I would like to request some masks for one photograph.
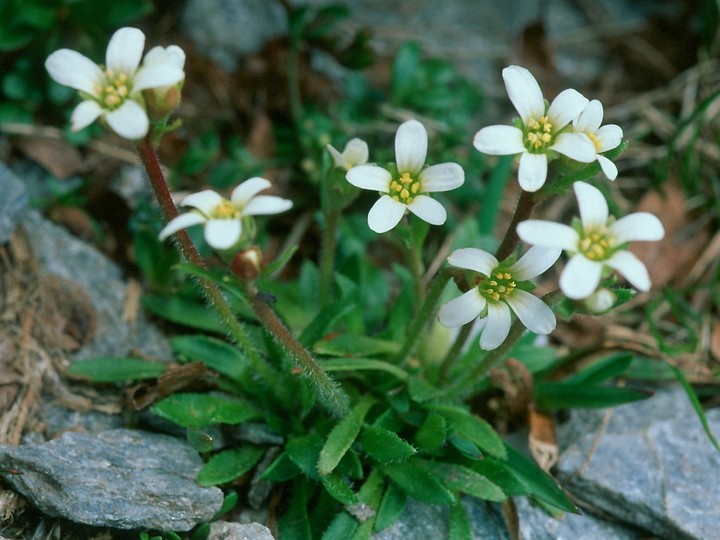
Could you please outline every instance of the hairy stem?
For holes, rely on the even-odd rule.
[[[534,193],[523,191],[520,196],[510,224],[503,239],[501,244],[496,253],[496,258],[501,262],[512,255],[519,241],[516,228],[519,223],[530,218],[537,202]]]

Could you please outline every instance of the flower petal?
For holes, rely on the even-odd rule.
[[[407,207],[413,214],[430,224],[435,225],[440,225],[444,224],[447,218],[447,212],[441,203],[430,197],[425,195],[418,195]]]
[[[173,219],[163,228],[159,234],[159,239],[162,240],[182,229],[207,221],[206,217],[197,212],[192,211],[180,215]]]
[[[523,143],[523,134],[521,130],[512,126],[494,125],[483,128],[476,133],[473,140],[473,144],[477,150],[483,153],[491,155],[512,155],[525,152],[526,149]]]
[[[532,245],[550,248],[558,248],[572,252],[577,251],[577,244],[579,240],[579,234],[571,227],[566,225],[548,221],[538,220],[526,220],[517,225],[516,232],[522,241]]]
[[[583,163],[590,163],[595,160],[597,154],[595,145],[589,137],[583,133],[561,133],[555,140],[554,144],[549,148],[576,161]]]
[[[257,177],[253,177],[243,182],[236,187],[231,194],[231,202],[238,208],[244,208],[250,200],[260,192],[271,187],[271,182],[265,178]]]
[[[243,215],[266,215],[282,213],[290,209],[293,205],[292,201],[280,197],[274,196],[260,195],[251,199],[245,207],[242,212]]]
[[[406,210],[406,206],[394,200],[389,195],[383,195],[372,207],[368,215],[368,224],[371,230],[377,233],[383,233],[388,231],[395,227],[401,220]]]
[[[346,178],[350,184],[362,189],[366,189],[386,193],[389,191],[389,186],[392,179],[391,173],[381,167],[374,165],[361,165],[351,168],[347,173]]]
[[[211,190],[206,190],[192,194],[184,198],[180,204],[183,206],[190,206],[199,210],[206,216],[210,216],[219,203],[222,201],[222,197],[217,193]]]
[[[363,140],[358,138],[352,138],[346,145],[342,154],[345,166],[353,167],[367,163],[369,156],[369,151],[367,143]]]
[[[551,104],[547,112],[547,115],[555,132],[561,129],[578,117],[590,101],[577,91],[573,89],[567,89],[558,94]]]
[[[546,335],[551,333],[556,328],[556,318],[552,310],[547,305],[534,295],[521,289],[515,289],[509,296],[506,301],[519,318],[523,325],[536,334]]]
[[[526,124],[531,119],[535,119],[544,115],[545,111],[545,104],[542,92],[536,80],[528,70],[522,67],[513,65],[503,69],[502,75],[508,95],[524,124]]]
[[[562,272],[559,282],[560,287],[563,292],[568,298],[576,300],[587,298],[597,289],[600,281],[602,270],[602,264],[598,262],[589,260],[583,254],[576,254],[570,260]]]
[[[440,192],[452,190],[460,186],[464,183],[464,171],[460,165],[455,163],[443,163],[428,167],[420,172],[419,177],[421,184],[420,192]]]
[[[170,64],[176,66],[182,70],[184,67],[186,56],[182,48],[174,45],[171,45],[166,48],[159,46],[154,47],[147,52],[143,60],[143,66],[165,64]]]
[[[599,128],[595,134],[600,144],[599,152],[605,152],[614,149],[621,143],[623,135],[623,130],[617,125],[613,124],[609,124]]]
[[[515,263],[508,270],[512,275],[514,280],[523,281],[531,279],[543,273],[557,261],[563,250],[556,247],[552,248],[535,246],[532,247]]]
[[[639,212],[630,214],[618,220],[610,226],[610,230],[619,244],[631,241],[656,241],[663,238],[665,232],[661,221],[655,215],[645,212]]]
[[[409,120],[400,125],[397,131],[395,139],[395,148],[396,164],[400,174],[407,172],[412,175],[418,173],[424,165],[427,153],[428,138],[426,130],[422,124],[416,120]]]
[[[509,307],[504,302],[488,302],[487,306],[488,310],[487,323],[481,335],[479,344],[481,349],[486,350],[492,350],[501,345],[506,338],[509,332],[511,324],[511,316]]]
[[[211,219],[206,222],[204,235],[205,239],[210,246],[216,249],[228,249],[234,246],[240,238],[242,227],[241,221],[237,219]]]
[[[535,192],[543,186],[546,180],[547,174],[547,158],[545,154],[533,154],[526,152],[521,155],[518,176],[519,184],[524,191]]]
[[[588,229],[603,226],[605,226],[608,220],[609,212],[607,202],[600,190],[589,184],[584,182],[574,182],[573,186],[578,202],[581,221],[584,229]]]
[[[597,100],[591,100],[577,118],[573,122],[574,126],[577,131],[595,134],[598,130],[602,122],[604,112],[601,102]]]
[[[78,131],[91,124],[95,120],[104,112],[98,103],[92,100],[85,100],[76,106],[71,117],[71,126],[72,131]]]
[[[124,73],[129,76],[134,75],[140,63],[145,42],[145,37],[142,31],[138,29],[129,27],[125,27],[116,31],[111,38],[106,51],[106,67],[110,70],[117,73]]]
[[[332,156],[335,166],[341,168],[346,169],[345,161],[344,158],[340,152],[330,144],[326,144],[326,148]]]
[[[133,100],[126,100],[119,108],[106,114],[105,118],[109,126],[119,135],[124,138],[131,140],[135,140],[143,138],[147,134],[149,127],[149,121],[145,109]]]
[[[487,303],[486,299],[480,294],[477,286],[473,288],[456,298],[446,303],[441,306],[438,314],[439,322],[444,326],[452,328],[464,325],[478,317],[485,307]]]
[[[639,290],[644,292],[649,290],[651,286],[651,282],[645,265],[635,255],[628,251],[623,250],[615,253],[605,263],[618,272],[631,284]]]
[[[61,49],[51,54],[46,60],[45,67],[52,79],[61,84],[81,91],[94,96],[96,95],[95,87],[104,77],[103,73],[99,66],[83,55],[75,51],[67,49]]]
[[[449,264],[456,267],[475,271],[487,276],[500,264],[493,255],[483,250],[476,248],[462,248],[454,251],[450,254],[447,260]]]
[[[160,88],[173,85],[183,80],[185,76],[183,69],[171,64],[164,64],[144,66],[139,69],[134,77],[133,92],[137,92],[145,89],[156,88]]]
[[[606,177],[611,181],[616,179],[618,174],[618,170],[616,165],[609,159],[602,155],[598,154],[596,158],[601,167],[602,170]]]

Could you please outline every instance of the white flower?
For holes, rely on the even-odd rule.
[[[352,168],[357,166],[366,164],[369,157],[369,150],[366,142],[358,138],[352,138],[346,145],[342,153],[329,144],[326,145],[327,149],[333,157],[335,166],[344,169],[348,171]]]
[[[518,236],[525,242],[533,245],[560,248],[567,251],[571,257],[560,278],[560,287],[567,297],[576,300],[585,299],[592,295],[599,285],[604,268],[610,268],[620,273],[635,287],[643,292],[649,290],[651,283],[645,266],[637,257],[625,249],[627,243],[634,240],[647,241],[660,240],[664,235],[664,229],[659,219],[650,213],[642,212],[630,214],[615,221],[609,214],[607,202],[598,189],[584,182],[574,182],[573,187],[577,197],[581,221],[574,227],[547,221],[530,220],[519,223],[517,227]]]
[[[552,332],[557,324],[553,311],[538,298],[520,287],[518,283],[532,279],[547,270],[560,257],[561,249],[534,248],[510,266],[501,265],[494,256],[482,250],[474,248],[465,248],[454,251],[448,258],[448,263],[457,267],[475,271],[480,274],[469,291],[441,306],[438,314],[440,323],[448,327],[462,326],[481,316],[485,317],[487,321],[480,337],[480,347],[485,350],[495,349],[506,339],[511,326],[511,308],[525,326],[534,333],[546,335]]]
[[[58,83],[79,90],[84,100],[73,111],[71,121],[73,130],[80,130],[100,117],[104,118],[108,125],[122,137],[133,140],[140,139],[147,134],[149,123],[142,94],[143,90],[174,85],[184,78],[183,69],[174,61],[152,62],[139,68],[145,40],[144,34],[136,28],[120,28],[111,38],[106,53],[106,66],[102,68],[80,53],[67,49],[61,49],[51,54],[44,64],[51,77]]]
[[[583,302],[590,313],[597,314],[601,314],[610,310],[613,306],[617,296],[610,290],[604,287],[600,287],[587,298]]]
[[[292,207],[291,201],[275,196],[257,195],[272,185],[267,179],[255,177],[242,183],[233,190],[230,200],[225,198],[210,189],[190,195],[183,200],[181,205],[194,207],[193,211],[180,215],[169,222],[159,234],[161,240],[178,231],[193,225],[205,223],[204,235],[208,244],[215,249],[230,249],[240,240],[242,232],[242,219],[248,216],[274,214],[284,212]]]
[[[446,191],[460,187],[464,181],[464,172],[460,165],[453,163],[443,163],[423,169],[427,152],[428,137],[424,126],[416,120],[409,120],[400,125],[395,137],[396,176],[387,170],[375,165],[360,165],[349,170],[345,178],[356,187],[380,192],[381,196],[368,213],[368,225],[374,232],[381,233],[387,232],[397,225],[408,210],[430,224],[441,225],[447,220],[447,212],[441,204],[427,195],[427,193]]]
[[[601,127],[603,116],[603,105],[597,100],[591,100],[580,115],[572,122],[576,132],[583,133],[589,137],[594,144],[597,153],[596,158],[608,180],[615,180],[618,174],[617,168],[613,162],[601,154],[615,148],[622,142],[623,132],[619,125],[609,124]]]
[[[524,191],[535,192],[544,185],[547,175],[548,159],[559,153],[579,162],[590,163],[596,159],[596,148],[588,138],[569,129],[565,129],[583,110],[588,103],[587,99],[574,89],[567,89],[560,93],[547,108],[540,88],[536,80],[527,69],[517,66],[511,66],[504,68],[502,74],[509,97],[520,116],[522,127],[494,125],[483,128],[475,135],[473,143],[478,151],[492,155],[521,155],[518,175],[520,185]]]
[[[147,105],[152,117],[153,115],[159,119],[167,115],[179,105],[181,96],[181,90],[185,80],[184,67],[186,56],[183,50],[179,46],[171,45],[166,48],[159,46],[154,47],[147,52],[143,60],[142,69],[152,69],[154,67],[167,65],[177,67],[182,73],[182,78],[174,84],[146,89],[143,93]]]

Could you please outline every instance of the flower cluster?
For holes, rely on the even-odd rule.
[[[100,66],[76,51],[63,49],[54,52],[46,60],[45,67],[52,78],[58,83],[79,90],[83,100],[72,113],[71,122],[73,131],[80,130],[99,118],[103,119],[118,135],[131,140],[141,139],[148,133],[149,125],[146,98],[157,112],[167,114],[179,103],[179,92],[185,76],[184,71],[185,54],[178,46],[171,46],[167,48],[155,47],[148,52],[140,66],[145,40],[144,34],[136,28],[120,28],[111,38],[106,53],[105,66]]]
[[[613,181],[617,176],[617,170],[613,163],[601,154],[618,146],[621,142],[623,133],[620,127],[615,125],[601,126],[603,115],[602,105],[596,100],[590,101],[574,89],[563,90],[548,107],[536,80],[527,69],[517,66],[508,66],[502,73],[506,88],[511,101],[520,116],[520,126],[506,126],[496,125],[483,128],[475,134],[473,144],[478,151],[492,155],[520,155],[518,178],[523,190],[531,192],[539,190],[545,183],[547,176],[548,162],[559,154],[582,163],[590,163],[597,160],[606,176]]]

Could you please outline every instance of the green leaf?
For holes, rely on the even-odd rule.
[[[265,450],[260,447],[248,445],[239,448],[223,451],[213,456],[202,468],[198,474],[196,480],[200,486],[206,487],[213,486],[233,481],[249,471],[261,458]]]
[[[418,376],[408,378],[408,388],[410,395],[415,402],[422,403],[432,400],[441,399],[446,396],[446,391],[431,384],[423,378]]]
[[[289,490],[290,498],[289,508],[285,513],[281,515],[278,523],[279,527],[280,537],[284,540],[312,540],[312,536],[310,522],[308,514],[308,481],[303,477],[298,477],[293,483]]]
[[[594,363],[585,369],[567,378],[562,382],[565,384],[574,384],[597,385],[616,377],[624,373],[630,365],[634,357],[632,353],[623,352],[605,358]]]
[[[231,511],[237,505],[239,497],[237,491],[232,491],[225,496],[221,507],[215,515],[210,521],[215,521],[225,514]]]
[[[186,428],[186,439],[194,449],[201,453],[210,452],[213,448],[213,444],[214,442],[212,436],[202,430],[191,428]]]
[[[304,330],[298,338],[301,344],[307,348],[312,348],[315,343],[328,333],[328,330],[343,316],[356,308],[355,304],[343,302],[329,305],[322,310],[320,312]]]
[[[467,439],[454,435],[449,438],[450,444],[454,447],[464,456],[469,459],[475,460],[479,460],[483,459],[483,455],[477,445]]]
[[[541,469],[535,462],[524,456],[510,446],[506,444],[507,456],[507,469],[520,480],[532,495],[545,502],[566,512],[581,514],[578,508],[553,477]]]
[[[175,353],[186,357],[190,360],[199,360],[211,369],[236,381],[243,381],[248,377],[249,363],[237,348],[219,339],[200,335],[178,336],[170,339],[170,344]]]
[[[325,476],[321,479],[324,489],[336,500],[346,506],[353,504],[357,501],[356,495],[340,476],[334,473]]]
[[[249,402],[222,396],[206,394],[179,393],[172,395],[153,405],[152,409],[155,413],[184,427],[191,428],[199,428],[214,424],[238,424],[261,416],[259,411]]]
[[[401,380],[407,380],[408,376],[407,372],[398,367],[393,364],[380,360],[361,358],[334,358],[330,359],[321,359],[317,361],[325,371],[356,371],[371,370],[382,371],[391,374]]]
[[[553,410],[575,408],[600,408],[611,407],[649,398],[653,395],[653,392],[628,388],[597,386],[549,382],[537,383],[534,387],[534,402],[540,408],[547,410]]]
[[[390,482],[388,484],[379,507],[375,521],[374,530],[381,531],[395,522],[404,511],[407,501],[407,495],[397,484]]]
[[[262,269],[260,273],[260,277],[273,277],[275,274],[280,272],[289,262],[292,257],[298,249],[298,245],[291,245],[281,255]]]
[[[496,485],[483,475],[469,468],[456,464],[447,463],[439,461],[431,461],[416,459],[415,462],[427,471],[439,478],[447,488],[454,491],[458,491],[480,499],[498,502],[508,498],[501,488]]]
[[[287,452],[282,452],[273,462],[260,476],[261,480],[280,483],[296,477],[302,472],[298,466],[293,461]]]
[[[683,387],[705,431],[708,438],[717,451],[720,452],[720,445],[714,436],[711,430],[704,411],[695,391],[680,368],[672,366],[671,367],[677,378]]]
[[[461,501],[459,501],[450,507],[449,532],[448,540],[473,540],[474,537],[471,524],[467,514]]]
[[[347,540],[354,535],[359,526],[359,521],[345,512],[340,512],[335,516],[330,524],[323,533],[321,540]]]
[[[227,333],[225,327],[218,315],[207,306],[186,298],[172,295],[143,295],[141,302],[144,308],[153,314],[174,323],[201,330],[223,334]]]
[[[366,415],[374,403],[372,398],[366,397],[354,406],[349,415],[340,421],[333,429],[330,433],[320,453],[317,463],[317,469],[320,475],[326,475],[332,472],[355,440],[360,431]]]
[[[505,459],[505,446],[501,438],[493,429],[489,423],[466,410],[456,406],[432,404],[427,406],[429,409],[441,414],[447,419],[450,431],[467,439],[476,445],[482,450],[501,459]]]
[[[414,447],[402,439],[394,432],[375,426],[369,426],[364,428],[360,438],[360,442],[367,454],[380,463],[385,464],[405,460],[417,452]]]
[[[419,466],[412,460],[381,467],[380,470],[394,482],[411,497],[421,502],[429,504],[448,505],[455,503],[455,496],[436,477]]]
[[[384,354],[393,355],[399,352],[401,344],[397,342],[375,338],[350,334],[341,334],[329,339],[325,339],[318,341],[315,345],[314,352],[331,356],[369,356],[379,354]]]
[[[67,368],[66,375],[86,378],[95,382],[113,382],[154,379],[163,374],[167,368],[167,364],[128,357],[102,357],[87,360],[75,361]]]
[[[437,412],[431,411],[427,416],[415,435],[415,442],[421,448],[431,450],[439,448],[445,444],[446,440],[448,428],[446,418]]]

